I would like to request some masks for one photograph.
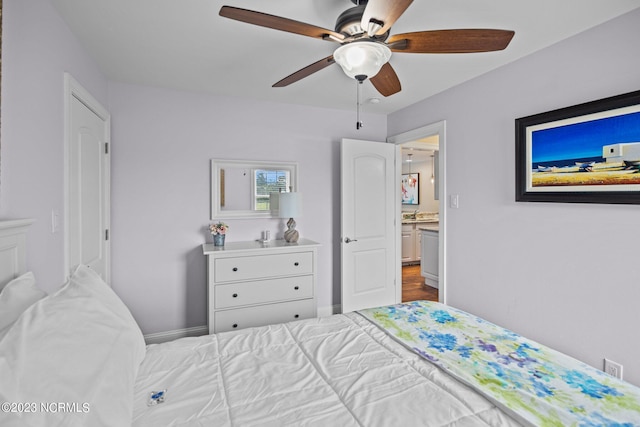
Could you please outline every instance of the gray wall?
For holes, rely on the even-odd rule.
[[[302,236],[319,241],[318,305],[327,311],[340,302],[339,265],[339,142],[342,137],[385,140],[386,116],[365,115],[366,129],[356,132],[353,112],[266,103],[111,83],[107,81],[47,0],[4,0],[2,123],[0,218],[36,218],[28,236],[28,268],[35,273],[39,287],[51,293],[64,281],[63,261],[64,167],[64,71],[68,71],[112,113],[112,285],[128,306],[146,334],[206,325],[206,268],[200,245],[208,238],[204,230],[209,222],[209,159],[215,158],[299,161],[301,190],[304,194],[304,215],[296,220]],[[263,229],[271,229],[274,236],[281,236],[283,224],[280,220],[232,220],[229,241],[255,239]],[[51,211],[60,215],[58,232],[51,233]]]
[[[107,81],[47,0],[4,0],[3,5],[2,78],[1,111],[0,218],[33,218],[37,221],[32,225],[28,234],[28,267],[33,271],[40,286],[48,292],[59,287],[65,277],[63,265],[64,159],[64,72],[68,71],[106,107],[107,101]],[[51,230],[52,210],[59,214],[60,229],[54,235]]]
[[[484,317],[574,356],[600,369],[606,357],[624,364],[625,379],[640,385],[640,342],[638,338],[640,289],[638,253],[640,206],[531,203],[515,203],[515,166],[514,119],[640,89],[640,60],[637,43],[640,38],[640,9],[391,115],[388,122],[389,134],[393,135],[444,119],[446,123],[446,179],[449,194],[460,194],[460,209],[448,209],[447,261],[448,303]]]
[[[301,236],[321,242],[318,257],[318,307],[330,313],[332,305],[340,303],[339,270],[339,190],[340,177],[339,150],[341,137],[384,140],[386,133],[386,117],[367,115],[366,129],[355,131],[354,115],[349,112],[260,102],[120,84],[111,84],[109,94],[112,117],[112,226],[113,286],[130,308],[146,334],[206,324],[206,266],[200,245],[209,238],[203,228],[209,223],[210,201],[210,158],[299,162],[299,187],[303,197],[303,215],[296,219]],[[260,237],[261,230],[270,229],[272,236],[282,238],[284,219],[245,220],[225,220],[230,226],[227,241],[255,240]]]

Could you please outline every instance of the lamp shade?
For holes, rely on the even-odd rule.
[[[294,192],[290,192],[286,193],[279,193],[279,218],[289,218],[300,217],[302,213],[302,198],[300,193]]]
[[[360,41],[346,44],[336,49],[333,56],[336,62],[340,65],[347,76],[354,78],[359,75],[363,75],[369,78],[373,77],[378,74],[383,65],[388,62],[391,56],[391,51],[387,46],[380,43],[369,41]]]

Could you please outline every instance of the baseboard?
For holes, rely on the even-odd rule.
[[[208,326],[198,326],[189,328],[156,333],[144,335],[144,337],[146,344],[156,344],[175,340],[179,338],[206,335],[208,334]],[[317,311],[318,317],[327,317],[332,315],[341,313],[341,304],[323,307],[319,307]]]
[[[318,308],[317,313],[318,317],[327,317],[335,314],[339,314],[342,312],[341,305],[342,304],[337,304],[337,305],[321,307]]]
[[[156,344],[174,340],[180,338],[197,336],[206,335],[209,333],[208,326],[200,326],[182,329],[163,332],[144,335],[144,337],[146,344]]]

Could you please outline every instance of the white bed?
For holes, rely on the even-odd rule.
[[[80,266],[58,292],[35,301],[9,326],[0,331],[0,402],[14,403],[0,411],[0,426],[176,426],[325,425],[358,426],[394,425],[398,422],[431,425],[476,425],[499,426],[517,425],[485,399],[406,349],[358,314],[350,314],[178,340],[167,343],[145,346],[142,334],[129,312],[109,287],[89,268]],[[6,286],[33,287],[33,275],[27,273]],[[149,406],[150,394],[167,389],[164,403]]]
[[[179,340],[146,346],[141,332],[130,313],[112,290],[89,268],[80,266],[61,289],[48,297],[38,292],[33,275],[27,272],[10,282],[0,294],[0,426],[9,426],[297,426],[379,426],[412,425],[445,426],[508,426],[540,424],[518,410],[521,405],[532,406],[548,420],[563,420],[565,416],[594,415],[602,420],[621,420],[629,425],[640,425],[640,390],[619,380],[606,378],[564,355],[553,353],[553,357],[570,362],[571,372],[597,382],[607,401],[623,399],[625,408],[595,407],[571,404],[566,414],[556,414],[557,408],[537,405],[548,401],[526,393],[505,402],[472,383],[482,374],[470,368],[456,375],[457,366],[444,366],[440,347],[431,356],[402,342],[408,335],[399,329],[396,305],[375,311],[347,314]],[[435,322],[458,328],[440,306],[434,306]],[[554,388],[541,372],[536,370],[534,379]],[[481,353],[498,353],[496,349],[481,341]],[[526,360],[514,352],[512,365],[526,365]],[[508,392],[517,391],[517,384],[502,383]],[[555,389],[565,402],[565,391]],[[479,319],[482,330],[489,324]],[[594,393],[591,381],[588,392]]]
[[[392,426],[399,425],[468,426],[519,426],[493,405],[437,368],[395,342],[381,330],[358,314],[340,315],[196,338],[181,339],[175,342],[149,346],[135,385],[133,426],[175,425],[240,426],[270,425],[275,426]],[[165,403],[154,406],[147,406],[149,392],[167,388]]]

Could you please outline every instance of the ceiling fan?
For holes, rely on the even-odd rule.
[[[414,0],[351,0],[356,6],[348,9],[338,16],[334,31],[290,19],[255,11],[228,6],[223,6],[219,11],[220,16],[260,26],[324,40],[341,44],[333,54],[297,71],[274,84],[273,87],[285,87],[337,62],[348,76],[361,82],[368,78],[379,93],[386,97],[401,91],[401,84],[395,71],[388,61],[392,52],[403,53],[467,53],[496,51],[505,49],[514,35],[514,31],[494,29],[460,29],[421,31],[389,36],[391,27],[410,5]]]

